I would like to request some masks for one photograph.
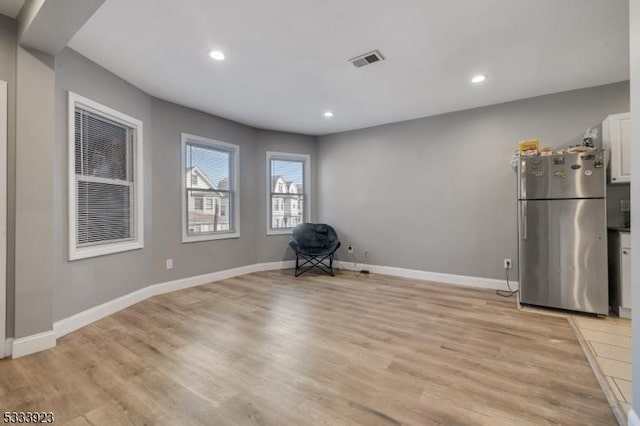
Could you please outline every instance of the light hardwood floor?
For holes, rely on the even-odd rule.
[[[568,323],[562,318],[516,311],[513,299],[504,299],[493,292],[376,275],[357,277],[345,271],[334,277],[311,275],[293,278],[290,270],[247,275],[149,299],[59,339],[57,348],[19,359],[0,361],[0,406],[7,411],[54,411],[59,424],[86,425],[150,424],[195,425],[319,425],[365,424],[370,425],[528,425],[612,425],[617,424]]]

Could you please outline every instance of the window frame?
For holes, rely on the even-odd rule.
[[[239,162],[240,150],[238,145],[228,143],[217,140],[183,132],[181,135],[181,159],[180,163],[181,183],[181,215],[182,243],[206,241],[239,238],[240,234],[239,169]],[[229,174],[229,190],[233,195],[233,204],[229,206],[233,213],[233,230],[226,232],[221,232],[195,236],[188,235],[187,223],[188,217],[186,170],[186,147],[189,142],[210,147],[213,149],[219,149],[233,152],[232,169]]]
[[[310,192],[311,185],[310,181],[311,171],[311,157],[307,154],[302,154],[268,151],[267,150],[266,155],[266,222],[267,230],[266,235],[289,235],[295,227],[279,228],[272,228],[272,211],[271,200],[272,196],[271,181],[271,160],[298,161],[303,161],[303,166],[304,190],[302,223],[310,221],[311,201],[311,196]],[[284,189],[288,192],[288,188]]]
[[[127,251],[140,249],[144,248],[144,207],[143,130],[143,122],[126,114],[70,91],[68,91],[68,162],[67,166],[68,178],[68,228],[69,260],[71,261]],[[129,127],[133,129],[133,147],[132,154],[134,158],[133,184],[135,193],[133,199],[135,204],[132,214],[134,222],[135,239],[124,241],[107,242],[90,246],[77,247],[77,206],[76,199],[77,193],[76,180],[75,147],[75,112],[76,106],[97,115]]]

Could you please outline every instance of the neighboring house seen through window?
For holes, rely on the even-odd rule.
[[[182,141],[183,159],[182,163],[183,177],[183,242],[198,241],[225,238],[233,238],[239,236],[237,179],[238,151],[238,146],[193,135],[182,134]]]
[[[69,259],[73,260],[136,249],[143,247],[143,217],[142,122],[96,102],[73,93],[69,92],[69,232]]]
[[[288,233],[299,224],[308,221],[309,173],[310,156],[305,155],[268,152],[267,157],[268,207],[268,234],[279,234]]]

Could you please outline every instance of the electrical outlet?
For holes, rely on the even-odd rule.
[[[511,259],[504,259],[504,268],[507,269],[512,269],[512,263]]]
[[[173,259],[167,259],[166,262],[166,269],[173,269]]]
[[[348,253],[352,253],[350,254],[354,253],[354,251],[353,246],[349,245],[348,248]]]

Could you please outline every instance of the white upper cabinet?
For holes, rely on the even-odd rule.
[[[630,155],[631,143],[631,117],[630,113],[622,113],[608,116],[604,121],[602,126],[603,140],[603,147],[609,151],[609,179],[610,183],[630,183],[631,179],[631,159]]]

